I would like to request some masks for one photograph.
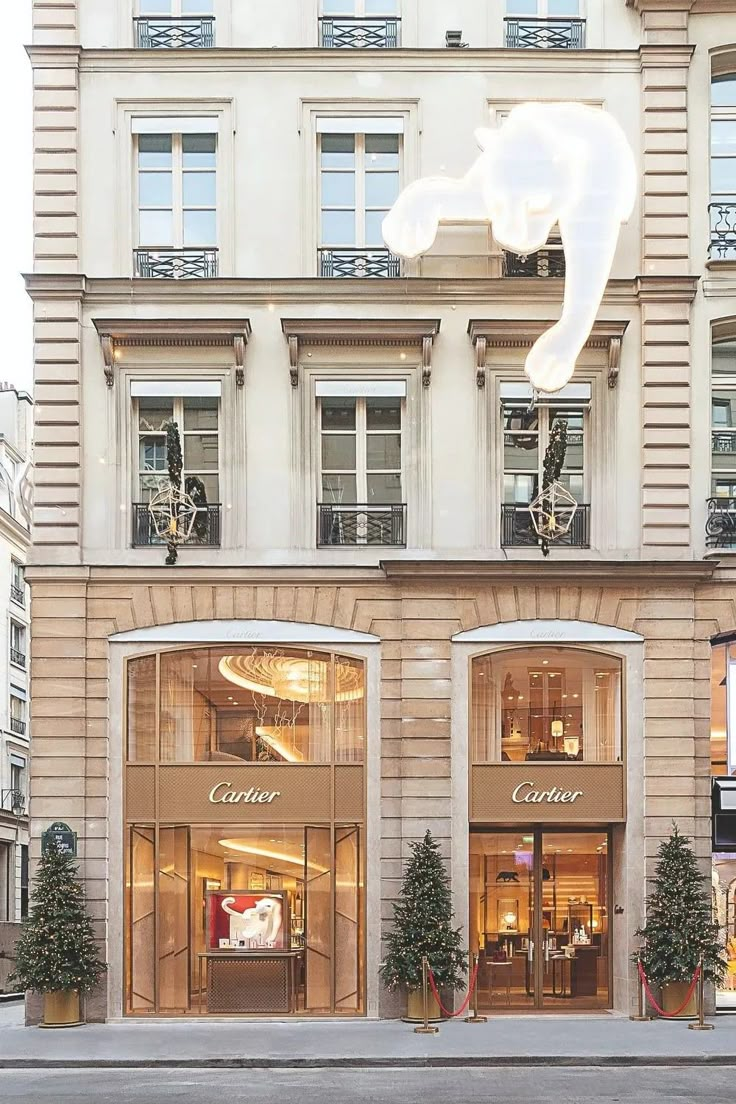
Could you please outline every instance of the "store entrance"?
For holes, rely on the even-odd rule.
[[[537,828],[498,829],[490,827],[470,831],[470,946],[479,953],[478,1008],[496,1012],[540,1010],[571,1011],[609,1008],[611,991],[611,948],[609,930],[610,841],[607,829],[566,830]]]

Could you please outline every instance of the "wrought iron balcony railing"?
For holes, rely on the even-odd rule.
[[[195,249],[191,248],[158,248],[154,249],[141,248],[134,250],[135,275],[142,278],[187,279],[215,278],[218,274],[218,250],[214,248]]]
[[[549,247],[524,257],[504,250],[503,259],[503,276],[508,277],[565,277],[565,256],[561,247]]]
[[[736,428],[732,429],[714,429],[711,433],[711,451],[714,457],[721,456],[733,456],[736,452]],[[719,461],[714,459],[714,469],[720,466],[731,467],[730,462]]]
[[[712,497],[707,500],[708,513],[706,520],[706,546],[710,548],[736,548],[736,498],[730,497]]]
[[[534,527],[531,515],[527,507],[518,505],[503,505],[501,511],[501,547],[527,547],[537,545],[540,540]],[[579,503],[568,532],[553,543],[558,546],[584,548],[590,547],[590,505]]]
[[[10,598],[17,604],[24,607],[25,605],[25,593],[24,588],[20,587],[13,583],[11,583],[10,590]]]
[[[580,18],[562,17],[505,17],[505,45],[509,48],[582,49],[585,45],[585,20]]]
[[[221,504],[209,504],[198,511],[193,530],[187,544],[206,547],[220,547],[220,526]],[[132,503],[132,547],[162,546],[166,543],[157,534],[150,515],[147,503]]]
[[[26,731],[26,721],[12,716],[10,718],[10,730],[14,733],[21,735],[25,735]]]
[[[714,260],[736,260],[736,202],[711,202],[708,207],[710,218],[710,236],[709,257]]]
[[[343,277],[354,278],[366,277],[379,278],[398,278],[401,274],[401,263],[399,258],[386,249],[378,248],[319,248],[319,272],[321,277],[339,278]]]
[[[136,47],[146,49],[212,48],[215,44],[214,28],[215,20],[214,16],[147,16],[134,19]]]
[[[335,504],[317,503],[318,520],[317,547],[373,545],[403,547],[406,543],[406,504],[375,505],[371,504]]]
[[[400,44],[400,18],[395,16],[379,17],[369,17],[332,16],[319,18],[320,34],[320,43],[323,48],[338,49],[349,48],[396,49]]]
[[[15,665],[24,668],[26,667],[26,654],[11,646],[10,651],[10,661]]]

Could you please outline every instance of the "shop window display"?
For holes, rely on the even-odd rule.
[[[540,648],[506,650],[472,660],[472,738],[473,760],[477,763],[544,761],[561,762],[613,762],[621,759],[621,662],[613,657],[571,648]]]

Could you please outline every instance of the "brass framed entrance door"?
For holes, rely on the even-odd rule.
[[[471,947],[479,952],[479,1006],[496,1012],[540,1010],[567,1011],[610,1007],[611,955],[609,924],[610,851],[608,830],[548,831],[540,826],[516,829],[474,829],[470,836],[470,925]]]

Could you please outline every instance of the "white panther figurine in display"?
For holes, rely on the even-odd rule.
[[[405,188],[383,221],[383,236],[388,249],[404,258],[414,258],[431,248],[441,221],[490,221],[497,243],[516,254],[529,255],[544,246],[555,223],[559,226],[566,262],[566,279],[561,319],[540,336],[527,356],[525,369],[534,387],[547,392],[557,391],[571,379],[577,359],[591,331],[610,273],[621,224],[629,219],[635,204],[637,185],[636,165],[631,148],[619,124],[603,110],[575,103],[527,103],[514,107],[498,129],[480,129],[475,133],[482,152],[463,178],[431,177],[418,180]]]
[[[230,942],[236,944],[241,941],[253,941],[262,946],[272,945],[278,936],[281,928],[282,916],[282,905],[280,900],[266,897],[257,901],[254,906],[241,912],[236,911],[231,906],[235,903],[236,897],[225,897],[221,902],[221,908],[230,916]]]

